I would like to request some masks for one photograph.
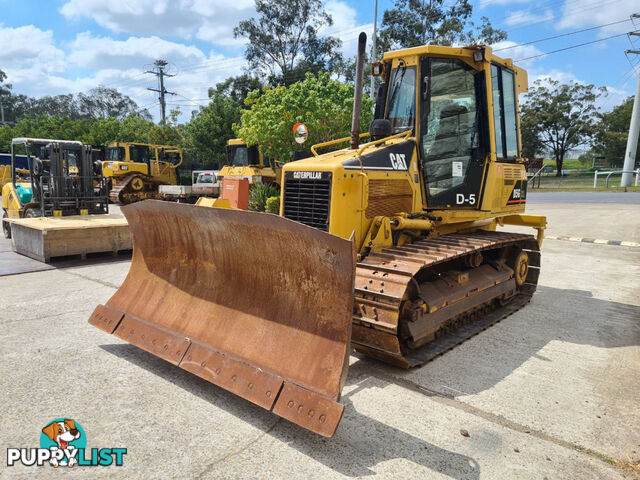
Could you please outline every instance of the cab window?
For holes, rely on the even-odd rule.
[[[147,146],[137,145],[130,145],[130,159],[132,162],[145,163],[149,163],[149,149]]]
[[[422,162],[428,197],[432,199],[432,204],[446,204],[455,203],[454,191],[465,194],[467,198],[476,191],[476,182],[471,178],[476,176],[474,164],[478,162],[479,138],[478,132],[479,110],[476,92],[476,72],[471,67],[456,59],[434,59],[424,61],[427,78],[424,83],[428,86],[428,94],[423,97],[427,114],[422,118],[421,132]]]
[[[416,67],[399,67],[394,70],[389,91],[389,95],[387,111],[387,119],[391,122],[392,128],[392,133],[399,133],[414,128],[415,114],[416,86]]]
[[[239,146],[230,146],[230,155],[231,165],[236,166],[248,166],[248,147],[241,145]]]
[[[124,158],[124,147],[107,147],[105,150],[105,161],[122,161]]]
[[[515,159],[518,155],[517,114],[515,92],[515,81],[513,72],[505,68],[495,65],[491,65],[493,110],[495,133],[496,154],[498,159]]]

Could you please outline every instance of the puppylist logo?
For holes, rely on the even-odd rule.
[[[87,451],[87,439],[84,430],[80,424],[71,419],[59,418],[49,423],[42,429],[40,437],[40,448],[7,448],[7,466],[12,466],[20,463],[26,466],[42,466],[48,464],[53,467],[96,466],[122,466],[124,456],[127,452],[127,448],[92,448]]]

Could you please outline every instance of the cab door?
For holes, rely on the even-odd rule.
[[[421,103],[419,127],[420,158],[428,208],[479,208],[482,183],[489,150],[486,111],[486,81],[484,71],[477,71],[459,59],[447,58],[425,58],[421,59],[420,98]]]

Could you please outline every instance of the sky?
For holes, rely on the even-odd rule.
[[[165,88],[178,94],[167,98],[168,109],[180,108],[180,121],[189,120],[192,111],[207,103],[207,89],[228,77],[240,74],[247,67],[244,58],[244,40],[233,38],[233,28],[242,20],[255,15],[254,0],[48,0],[0,0],[0,69],[6,73],[15,93],[39,96],[85,91],[98,85],[116,88],[136,101],[140,107],[146,107],[158,120],[159,106],[157,94],[146,89],[157,87],[157,78],[145,73],[158,57],[167,60],[173,77],[167,78]],[[508,39],[494,46],[500,56],[509,57],[517,61],[586,42],[598,42],[516,63],[529,71],[529,82],[550,77],[563,82],[574,81],[608,87],[608,95],[599,100],[599,108],[607,111],[635,92],[636,75],[640,70],[640,55],[625,55],[625,49],[640,49],[640,36],[627,36],[626,32],[640,30],[640,17],[631,20],[629,15],[640,12],[639,0],[472,0],[476,22],[482,16],[488,17],[494,26],[507,31]],[[333,16],[334,25],[323,30],[322,35],[334,35],[342,39],[344,55],[354,55],[357,36],[360,31],[373,32],[374,0],[324,0],[325,9]],[[391,0],[379,0],[378,17],[380,23],[384,9],[394,6]],[[542,38],[570,34],[556,39],[538,42]],[[574,35],[570,33],[585,29],[591,29]]]

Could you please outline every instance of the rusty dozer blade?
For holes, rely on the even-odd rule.
[[[355,257],[352,242],[275,215],[148,200],[121,208],[130,225],[134,247],[130,270],[123,284],[107,303],[96,308],[89,321],[93,325],[234,393],[303,427],[325,436],[333,435],[342,417],[343,407],[338,401],[346,377],[350,347]]]

